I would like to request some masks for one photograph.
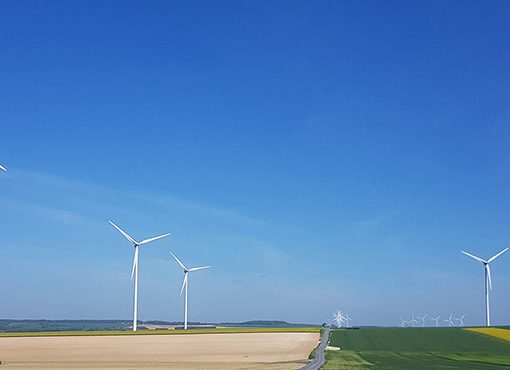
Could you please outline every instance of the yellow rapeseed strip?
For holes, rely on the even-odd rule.
[[[510,341],[510,330],[497,328],[469,328],[465,330],[467,330],[487,335],[495,337],[503,340]]]

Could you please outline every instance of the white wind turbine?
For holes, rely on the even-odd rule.
[[[444,320],[444,323],[445,321],[448,325],[450,327],[454,326],[454,323],[452,319],[453,318],[453,314],[450,314],[449,318]]]
[[[464,251],[460,251],[464,254],[480,262],[484,265],[485,271],[485,287],[486,309],[486,326],[490,326],[490,318],[489,295],[489,290],[492,290],[492,285],[490,268],[489,264],[502,254],[506,252],[509,248],[502,249],[503,250],[487,260],[481,258],[473,255]]]
[[[346,317],[344,315],[341,311],[337,311],[336,313],[333,313],[333,321],[338,328],[342,327],[342,324],[346,321]]]
[[[415,323],[416,324],[419,322],[415,319],[414,312],[411,317],[411,318],[412,319],[407,322],[410,323],[412,327],[415,327]]]
[[[188,278],[188,273],[191,272],[209,268],[212,266],[204,266],[200,267],[188,268],[171,252],[170,252],[173,257],[184,271],[184,277],[183,284],[180,293],[181,296],[184,289],[185,287],[185,296],[184,319],[184,330],[187,330],[188,316],[188,283],[189,285]]]
[[[430,317],[431,320],[435,322],[435,325],[433,326],[438,327],[439,325],[439,319],[441,316],[442,315],[438,315],[436,318],[432,317]]]
[[[464,326],[463,320],[465,316],[465,314],[464,314],[459,318],[454,318],[454,320],[459,322],[459,326]]]
[[[349,313],[345,313],[345,317],[344,318],[346,325],[346,327],[350,327],[350,323],[352,320],[348,314]]]
[[[169,233],[154,237],[142,240],[141,242],[138,242],[111,221],[109,219],[109,223],[123,235],[127,239],[133,244],[135,249],[134,256],[131,278],[132,281],[134,276],[134,308],[133,327],[133,331],[137,331],[138,302],[138,265],[139,247],[150,242],[166,237],[170,235]]]
[[[424,327],[425,325],[425,319],[427,316],[427,314],[425,314],[425,315],[421,317],[419,316],[417,316],[418,319],[422,321],[422,325],[420,326]]]
[[[401,316],[400,321],[401,319],[400,326],[402,327],[406,327],[408,323],[408,321],[404,320]]]

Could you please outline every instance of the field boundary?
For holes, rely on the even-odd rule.
[[[289,327],[287,328],[226,328],[204,329],[195,329],[183,330],[179,329],[159,330],[142,330],[134,332],[134,331],[121,330],[113,331],[66,331],[44,332],[0,332],[0,338],[7,337],[45,337],[76,336],[113,336],[146,335],[183,335],[206,334],[226,334],[249,333],[311,333],[320,332],[320,327]]]
[[[484,335],[501,340],[509,342],[510,340],[510,330],[508,329],[487,327],[485,328],[468,328],[464,330]]]

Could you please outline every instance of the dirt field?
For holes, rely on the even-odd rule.
[[[76,337],[34,337],[0,338],[0,354],[1,368],[41,368],[45,369],[56,368],[106,368],[110,369],[135,368],[170,369],[297,369],[305,363],[309,354],[319,341],[319,333],[239,333],[233,334],[154,335],[136,336],[98,336]]]

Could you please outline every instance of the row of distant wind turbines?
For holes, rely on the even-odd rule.
[[[137,331],[138,279],[138,261],[139,247],[144,244],[169,236],[170,233],[151,238],[145,239],[140,242],[138,242],[121,229],[111,221],[109,221],[124,237],[134,244],[135,249],[132,273],[131,280],[134,276],[134,311],[133,330]],[[486,326],[490,326],[490,306],[489,291],[492,290],[492,280],[491,276],[490,263],[507,251],[510,248],[506,248],[501,251],[490,258],[486,260],[464,251],[460,251],[464,254],[476,260],[484,265],[485,283]],[[188,273],[194,271],[208,268],[211,266],[206,266],[191,268],[187,268],[171,251],[170,253],[184,271],[184,279],[180,294],[182,295],[183,290],[185,289],[185,308],[184,329],[187,329],[188,282]],[[345,317],[342,318],[342,314],[339,310],[334,316],[334,320],[341,320],[336,323],[340,325],[345,322]],[[452,315],[450,315],[450,319],[446,320],[451,327],[450,323],[453,323],[452,319]],[[0,164],[0,170],[7,171],[5,167]],[[413,315],[412,321],[415,320]]]
[[[460,251],[464,254],[483,264],[485,272],[485,292],[486,314],[486,326],[490,326],[490,315],[489,292],[492,288],[492,280],[491,276],[490,263],[507,251],[510,248],[505,248],[497,254],[486,260],[464,251]],[[333,314],[332,320],[335,326],[340,327],[345,323],[348,328],[350,320],[351,320],[347,313],[343,313],[339,310]],[[460,326],[464,326],[463,318],[465,318],[465,314],[458,318],[454,318],[452,313],[448,319],[443,320],[449,326],[455,326],[454,321],[458,322]],[[403,327],[415,326],[418,322],[412,313],[410,320],[405,320],[401,318],[400,326]],[[434,317],[428,317],[436,324],[433,326],[439,326],[439,320],[441,315]],[[421,317],[417,316],[418,319],[422,320],[422,327],[425,327],[425,319],[427,315]]]
[[[432,326],[436,327],[440,326],[439,322],[441,315],[436,316],[438,317],[429,316],[426,314],[423,316],[416,316],[416,319],[414,315],[415,314],[411,314],[411,319],[409,320],[400,319],[400,327],[415,327],[421,320],[421,327],[426,327],[426,319],[427,317],[435,324]],[[443,322],[447,323],[447,326],[451,327],[455,326],[455,322],[458,322],[458,326],[464,326],[463,318],[465,318],[465,314],[457,318],[450,314],[448,319],[443,320]]]
[[[111,221],[108,222],[116,229],[129,241],[133,244],[135,249],[132,269],[131,280],[134,278],[134,298],[133,321],[133,331],[137,331],[138,311],[138,282],[139,248],[143,245],[166,237],[172,234],[169,233],[146,239],[139,242],[137,241],[124,231],[121,228]],[[184,265],[172,252],[169,252],[183,270],[184,274],[184,278],[180,293],[181,296],[185,290],[184,307],[184,330],[187,330],[188,326],[188,297],[189,273],[200,270],[209,268],[212,266],[205,266],[189,268]]]

